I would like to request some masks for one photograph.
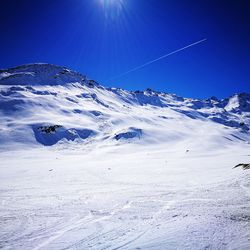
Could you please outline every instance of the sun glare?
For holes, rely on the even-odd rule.
[[[98,0],[100,4],[103,9],[106,18],[114,18],[120,15],[121,12],[124,8],[124,0]]]
[[[99,0],[102,5],[108,6],[117,5],[118,3],[118,5],[122,3],[124,1],[120,0]]]

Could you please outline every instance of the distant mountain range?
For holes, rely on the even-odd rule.
[[[118,88],[105,88],[93,80],[89,80],[86,76],[63,67],[47,64],[38,63],[20,66],[13,68],[0,70],[0,113],[1,117],[0,130],[0,148],[24,146],[30,147],[43,145],[50,146],[57,144],[79,143],[87,146],[91,145],[108,144],[135,143],[141,144],[176,143],[185,140],[196,140],[202,143],[209,141],[216,147],[226,146],[233,143],[250,143],[250,93],[240,93],[221,100],[214,97],[204,100],[180,97],[174,94],[164,93],[148,89],[144,91],[129,91]]]

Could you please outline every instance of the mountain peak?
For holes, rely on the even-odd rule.
[[[82,83],[86,81],[86,76],[79,73],[71,70],[64,67],[46,63],[36,63],[32,64],[27,64],[7,69],[0,70],[0,85],[64,85],[70,83],[76,83],[74,82]]]
[[[229,111],[238,112],[245,111],[249,112],[250,108],[250,94],[246,93],[238,93],[240,94],[235,94],[230,97],[226,99],[227,103],[225,107],[225,110]]]

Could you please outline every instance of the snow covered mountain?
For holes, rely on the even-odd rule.
[[[33,146],[38,144],[53,145],[59,142],[74,141],[85,143],[111,142],[116,143],[120,140],[132,140],[136,143],[155,143],[174,140],[179,141],[201,134],[208,139],[212,139],[216,142],[224,141],[225,145],[233,141],[249,143],[250,113],[250,94],[236,94],[226,99],[220,100],[214,97],[206,100],[201,100],[179,97],[173,94],[161,93],[150,89],[134,92],[116,88],[105,88],[92,80],[88,80],[85,76],[66,68],[47,64],[31,64],[0,71],[0,110],[1,114],[0,141],[1,148],[10,144],[23,144]]]
[[[250,163],[250,95],[245,93],[237,94],[222,100],[212,97],[206,100],[179,97],[173,94],[163,93],[148,89],[144,91],[131,91],[115,88],[106,88],[82,75],[66,68],[47,64],[30,64],[0,71],[0,249],[37,249],[92,249],[96,250],[111,249],[241,249],[250,249],[250,173],[234,166],[240,163]]]

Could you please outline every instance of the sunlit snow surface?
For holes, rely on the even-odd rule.
[[[4,249],[250,249],[250,172],[239,168],[233,169],[237,163],[250,163],[249,104],[249,94],[242,94],[223,100],[212,98],[206,101],[183,98],[173,95],[154,92],[150,90],[142,92],[130,92],[119,89],[106,89],[78,74],[64,68],[42,64],[25,66],[10,70],[0,71],[0,111],[1,115],[0,132],[0,247]]]

